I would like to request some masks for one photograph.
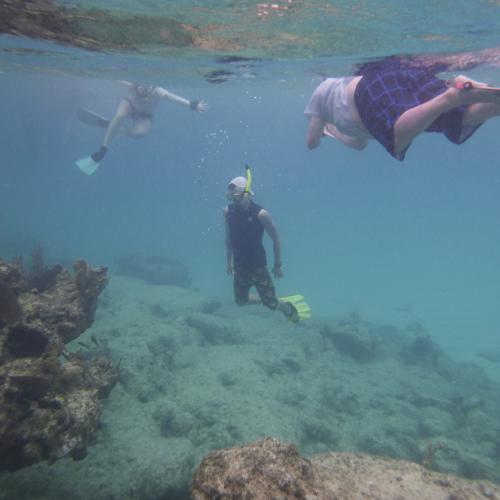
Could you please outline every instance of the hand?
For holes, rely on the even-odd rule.
[[[337,131],[336,127],[331,124],[327,123],[326,123],[323,129],[323,136],[326,136],[335,139],[337,139],[337,134],[336,136]]]
[[[275,264],[272,269],[273,274],[275,278],[279,278],[283,277],[283,273],[280,264]]]
[[[233,268],[231,264],[230,264],[228,265],[227,266],[226,273],[229,275],[233,275]]]
[[[209,104],[202,100],[198,102],[196,107],[196,111],[200,113],[203,113],[209,110]]]

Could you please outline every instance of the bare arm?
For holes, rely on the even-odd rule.
[[[172,93],[161,87],[156,87],[155,91],[157,95],[160,99],[164,99],[176,102],[190,108],[194,111],[201,112],[208,110],[208,105],[203,101],[191,101],[187,99]]]
[[[124,80],[118,80],[118,84],[119,83],[125,86],[130,89],[134,87],[134,84],[132,82]]]
[[[319,146],[321,139],[323,135],[323,131],[325,124],[321,117],[314,115],[310,117],[306,140],[309,149],[314,149]]]
[[[265,210],[263,209],[259,212],[258,217],[260,221],[263,225],[266,232],[272,240],[273,244],[274,264],[273,269],[274,273],[277,277],[281,277],[281,246],[279,234],[277,229],[272,220],[270,214]]]
[[[228,210],[226,206],[223,211],[224,216],[225,230],[225,245],[226,249],[227,269],[227,273],[232,275],[232,263],[233,253],[230,239],[229,226],[227,218]]]
[[[332,124],[328,123],[324,126],[323,133],[327,136],[339,140],[347,146],[353,149],[359,150],[363,150],[367,144],[367,140],[354,137],[339,132],[337,128]]]

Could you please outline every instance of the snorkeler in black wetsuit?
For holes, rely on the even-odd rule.
[[[278,298],[275,291],[273,281],[267,269],[266,253],[262,241],[265,230],[273,242],[274,264],[272,270],[275,278],[283,277],[281,258],[281,245],[278,231],[267,211],[251,200],[254,193],[250,190],[251,174],[247,168],[247,177],[236,177],[228,185],[227,198],[231,203],[224,208],[226,235],[227,273],[235,278],[233,284],[236,304],[240,305],[261,303],[272,310],[279,309],[291,322],[297,322],[302,319],[310,317],[310,310],[308,306],[300,295]],[[256,289],[259,297],[250,297],[249,292],[253,285]]]

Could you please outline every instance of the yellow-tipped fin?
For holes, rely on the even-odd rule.
[[[302,320],[311,318],[311,311],[309,306],[304,300],[304,296],[296,294],[298,295],[293,295],[284,297],[280,297],[280,300],[289,304],[290,304],[293,309],[290,314],[286,315],[289,321],[296,323]]]
[[[296,294],[297,295],[293,295],[282,297],[280,297],[280,300],[294,304],[297,303],[302,302],[304,301],[304,297],[302,295]]]

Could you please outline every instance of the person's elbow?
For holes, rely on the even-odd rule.
[[[355,143],[354,148],[355,149],[359,151],[360,151],[364,150],[367,146],[368,142],[365,140],[360,140]]]
[[[316,137],[308,137],[306,141],[307,146],[310,150],[314,149],[318,147],[320,143],[320,139]]]

